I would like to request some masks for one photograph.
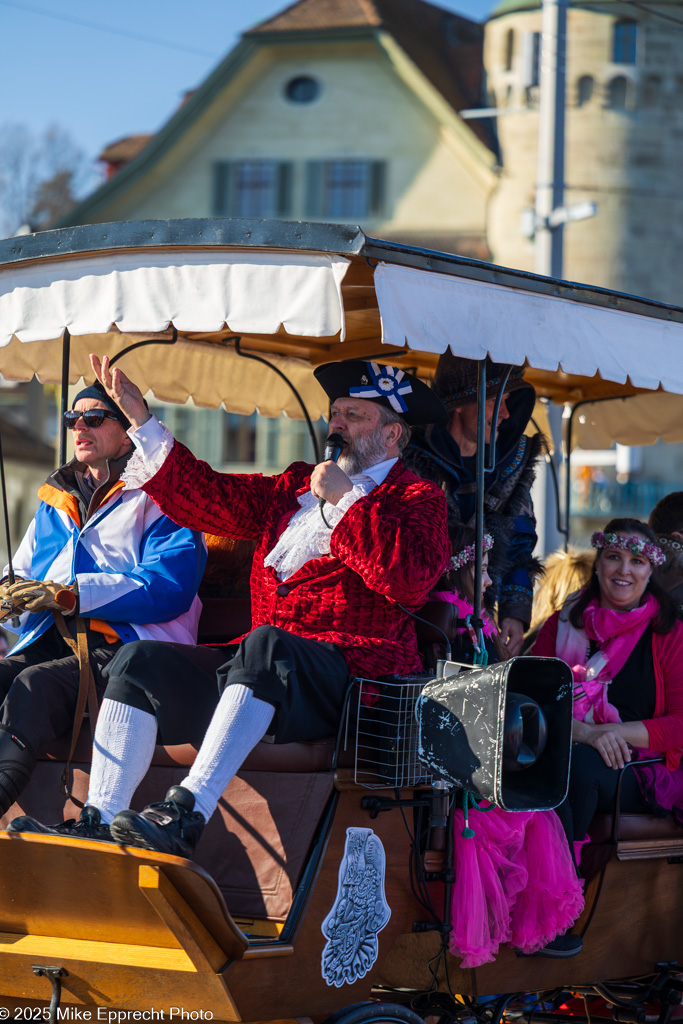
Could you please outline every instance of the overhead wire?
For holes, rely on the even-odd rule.
[[[27,13],[36,14],[61,21],[151,44],[189,53],[199,56],[217,59],[219,54],[202,49],[149,36],[144,34],[110,26],[65,14],[51,11],[31,5],[15,2],[11,0],[0,0],[0,4]]]
[[[623,0],[623,2],[637,9],[647,13],[653,17],[673,23],[683,27],[683,20],[652,9],[648,4],[640,2],[637,0]]]

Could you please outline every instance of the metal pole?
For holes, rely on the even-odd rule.
[[[561,223],[551,226],[550,219],[552,212],[564,205],[565,128],[567,0],[543,0],[540,69],[540,92],[535,222],[535,253],[534,268],[537,273],[555,278],[563,277],[563,227]],[[556,526],[559,512],[547,465],[543,462],[539,467],[538,495],[544,506],[539,518],[539,542],[543,555],[560,546],[562,540]],[[556,471],[559,463],[558,454],[561,448],[562,422],[560,409],[549,409],[549,423],[553,432],[554,463]]]
[[[68,410],[68,403],[69,373],[70,349],[70,331],[65,327],[63,338],[62,361],[61,392],[61,402],[59,454],[59,466],[66,464],[66,427],[63,414]]]
[[[536,201],[535,272],[560,279],[563,274],[563,224],[552,227],[548,222],[552,212],[563,205],[564,197],[566,59],[567,0],[543,0],[540,69],[540,93]]]
[[[484,519],[486,423],[486,358],[478,360],[477,415],[477,442],[475,479],[476,483],[475,527],[475,560],[473,614],[474,624],[481,620],[481,595]],[[477,633],[480,648],[484,651],[483,630],[478,626]]]
[[[4,467],[4,460],[0,435],[0,487],[2,495],[7,553],[8,572],[7,577],[10,585],[14,584],[15,578],[13,567],[9,515],[9,509]]]

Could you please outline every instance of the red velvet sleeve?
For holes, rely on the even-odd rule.
[[[653,650],[658,691],[663,691],[663,707],[659,716],[643,722],[647,729],[651,749],[667,753],[667,766],[673,769],[678,765],[683,744],[683,624],[678,622],[670,633],[662,635],[654,634]],[[658,703],[660,707],[662,702],[658,695]]]
[[[556,646],[559,618],[559,611],[552,614],[545,622],[541,628],[536,639],[528,653],[533,656],[546,657],[556,657]]]
[[[142,487],[169,518],[179,525],[219,536],[229,536],[239,539],[255,539],[260,535],[263,518],[279,477],[264,477],[260,474],[226,474],[218,472],[205,462],[199,460],[182,444],[176,441],[170,453],[155,476]]]
[[[436,486],[424,481],[416,481],[404,493],[401,501],[388,499],[382,502],[360,499],[354,503],[334,529],[331,539],[331,552],[361,577],[368,587],[393,602],[418,607],[426,601],[429,593],[447,565],[451,552],[447,529],[447,511],[445,496]]]

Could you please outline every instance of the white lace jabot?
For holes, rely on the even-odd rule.
[[[331,533],[345,513],[356,501],[365,496],[376,486],[383,481],[397,460],[389,459],[350,478],[353,485],[352,490],[345,493],[336,506],[326,502],[324,508],[325,516],[332,530],[325,525],[320,512],[318,498],[309,491],[297,498],[301,508],[294,513],[287,527],[274,546],[264,559],[264,566],[272,566],[280,579],[285,581],[310,560],[330,553]]]

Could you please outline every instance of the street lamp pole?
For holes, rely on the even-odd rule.
[[[560,279],[563,275],[563,219],[556,217],[564,203],[566,68],[567,0],[543,0],[540,64],[540,90],[535,225],[534,270],[540,274]],[[545,554],[560,547],[562,540],[558,527],[558,505],[547,464],[543,463],[539,468],[536,504],[540,553]],[[553,462],[559,479],[559,456],[562,434],[562,411],[559,406],[548,405],[548,420],[553,436]]]
[[[540,89],[535,228],[535,272],[560,279],[563,275],[563,223],[552,223],[552,213],[563,206],[564,198],[566,68],[567,8],[569,0],[543,0],[540,66]]]

